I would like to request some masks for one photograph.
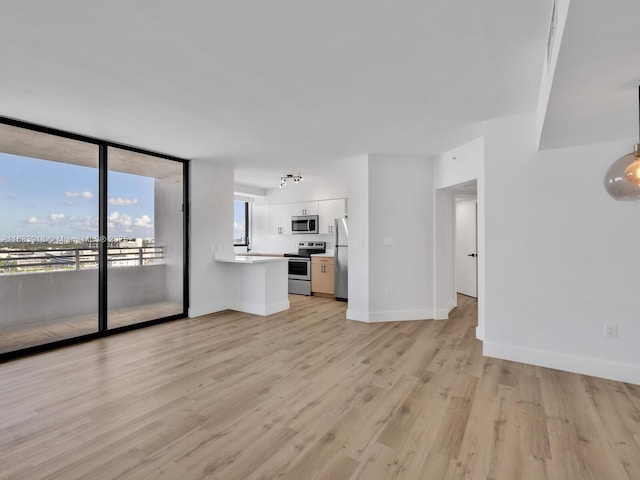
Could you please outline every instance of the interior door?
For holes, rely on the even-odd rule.
[[[472,297],[477,298],[477,202],[475,198],[459,200],[456,203],[456,237],[455,244],[456,284],[457,292]]]

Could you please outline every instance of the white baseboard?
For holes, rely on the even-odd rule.
[[[288,299],[287,301],[274,303],[265,305],[266,304],[244,302],[232,303],[229,308],[236,311],[262,316],[266,316],[283,311],[288,310],[290,306]]]
[[[266,305],[258,303],[252,304],[253,303],[242,302],[227,304],[212,304],[189,308],[188,314],[189,318],[197,317],[230,309],[238,311],[262,316],[266,316],[290,309],[290,304],[288,300],[282,302],[278,302]]]
[[[346,312],[346,318],[349,320],[358,321],[362,322],[369,323],[369,312],[365,311],[348,308]]]
[[[289,310],[290,306],[290,302],[288,300],[283,302],[270,304],[266,306],[265,311],[265,315],[269,315],[277,313],[283,311]]]
[[[229,306],[225,304],[214,303],[206,305],[199,305],[195,307],[190,307],[188,310],[188,317],[193,318],[209,314],[218,312],[229,309]]]
[[[508,360],[587,375],[636,384],[640,384],[640,366],[601,360],[592,358],[542,350],[534,349],[484,341],[483,346],[483,355]]]
[[[477,326],[476,329],[476,338],[480,340],[484,341],[485,335],[484,327]]]
[[[375,312],[355,311],[352,309],[347,309],[347,319],[371,323],[407,321],[422,320],[430,320],[434,319],[434,311],[430,309],[404,310],[402,311],[389,311]]]
[[[447,320],[449,317],[449,313],[456,307],[456,303],[452,300],[450,300],[447,304],[447,306],[443,309],[435,309],[433,314],[433,318],[436,320]]]

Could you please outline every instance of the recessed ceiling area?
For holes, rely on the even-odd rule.
[[[574,1],[570,3],[568,16],[562,40],[540,143],[540,149],[558,148],[628,138],[638,139],[638,88],[640,81],[640,31],[637,24],[640,17],[640,3],[636,0],[619,0],[604,2],[594,0]]]
[[[476,1],[437,2],[420,0],[296,2],[292,1],[252,2],[84,2],[68,0],[60,2],[14,2],[4,7],[0,22],[0,59],[4,67],[0,82],[0,115],[185,158],[229,162],[248,174],[237,182],[259,184],[251,169],[270,168],[276,173],[304,169],[307,164],[335,161],[366,153],[435,155],[468,140],[474,125],[486,119],[534,110],[552,0]]]

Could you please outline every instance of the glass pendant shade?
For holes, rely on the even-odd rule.
[[[634,146],[634,151],[618,159],[610,166],[605,175],[604,181],[606,192],[616,200],[640,200],[640,143]],[[639,128],[640,126],[640,85],[638,89],[639,117]]]
[[[634,152],[635,158],[633,162],[625,169],[625,179],[635,184],[640,186],[640,144],[636,144],[634,148]]]
[[[640,200],[640,143],[634,147],[634,152],[625,155],[614,162],[607,171],[605,177],[605,188],[608,194],[617,200],[627,201],[630,200]]]

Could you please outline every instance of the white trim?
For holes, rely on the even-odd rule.
[[[483,342],[483,355],[491,357],[514,361],[587,375],[636,384],[640,384],[640,366],[607,361],[590,357],[586,357],[529,348],[489,342]]]
[[[236,311],[262,316],[266,316],[290,309],[290,304],[288,300],[285,301],[268,304],[243,302],[233,303],[229,308]]]
[[[193,318],[218,312],[229,309],[229,306],[225,304],[220,304],[217,303],[213,304],[194,307],[189,308],[188,313],[188,318]]]
[[[369,312],[367,311],[362,311],[351,309],[348,308],[346,312],[346,318],[349,320],[358,321],[368,323],[370,322],[369,317]]]
[[[484,341],[485,336],[485,332],[484,327],[477,326],[476,329],[476,338],[482,341]]]
[[[391,311],[373,312],[355,311],[351,309],[347,309],[347,319],[371,323],[373,323],[407,321],[424,320],[434,320],[434,311],[430,309],[407,310],[401,311]]]
[[[449,317],[450,312],[456,307],[455,301],[453,299],[448,302],[448,303],[446,307],[442,309],[435,309],[433,313],[433,319],[438,320],[447,320]]]
[[[434,314],[433,309],[418,309],[416,310],[392,311],[370,312],[370,322],[374,323],[381,322],[410,321],[419,320],[434,320]]]

